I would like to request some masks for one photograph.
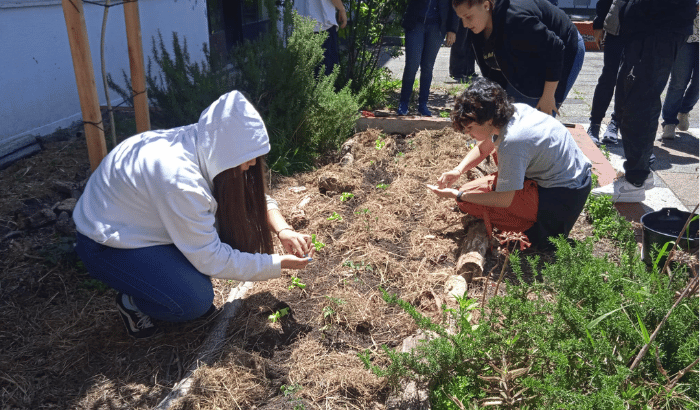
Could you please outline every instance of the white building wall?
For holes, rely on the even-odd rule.
[[[0,141],[24,134],[45,135],[82,119],[80,105],[62,5],[60,0],[0,0]],[[172,32],[177,32],[180,40],[186,39],[192,61],[203,60],[202,45],[209,41],[206,11],[206,0],[138,0],[144,57],[146,66],[152,49],[152,39],[160,31],[168,48],[172,48]],[[106,71],[123,87],[122,69],[130,76],[123,6],[113,6],[109,10],[105,42]],[[101,105],[106,105],[100,61],[100,44],[104,7],[84,2],[85,21],[87,28],[96,84]],[[113,105],[120,103],[122,99],[110,89],[110,97]]]

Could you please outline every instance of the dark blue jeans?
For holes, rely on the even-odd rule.
[[[133,249],[121,249],[104,246],[77,232],[76,251],[92,277],[119,291],[131,296],[138,309],[150,317],[164,321],[179,322],[195,319],[205,314],[211,306],[214,298],[213,288],[210,277],[199,272],[174,245],[162,245]]]
[[[616,81],[622,57],[623,43],[619,36],[606,34],[604,44],[603,67],[594,92],[590,117],[590,124],[600,124],[604,117],[614,94]],[[616,121],[616,115],[614,111],[611,116],[613,121]]]
[[[698,68],[700,64],[698,44],[697,42],[683,44],[675,61],[671,73],[667,91],[662,110],[663,125],[670,124],[678,125],[678,121],[677,117],[678,113],[686,113],[690,112],[698,101],[699,96],[698,81]]]
[[[660,32],[643,37],[635,37],[625,42],[622,60],[616,84],[615,103],[615,110],[623,145],[626,160],[624,164],[625,178],[634,185],[640,186],[650,173],[650,160],[661,110],[661,94],[666,85],[675,59],[687,36],[681,34],[665,32]]]
[[[324,53],[324,58],[325,74],[328,75],[333,71],[333,67],[337,64],[339,64],[339,52],[338,39],[337,26],[333,26],[325,32],[329,34],[322,46]]]
[[[412,93],[413,85],[418,69],[421,71],[419,93],[419,105],[425,105],[428,100],[433,74],[433,69],[436,58],[443,41],[443,36],[440,30],[439,24],[429,24],[417,23],[413,29],[405,33],[405,66],[403,74],[400,101],[402,103],[408,104]]]
[[[469,30],[459,23],[455,41],[450,50],[449,67],[449,73],[451,77],[458,79],[466,77],[475,74],[475,57],[473,49],[468,39]]]
[[[583,65],[585,57],[585,44],[582,36],[578,33],[578,49],[571,70],[568,74],[565,84],[560,83],[557,88],[564,86],[565,90],[562,101],[555,101],[558,109],[562,105],[574,84]],[[516,89],[509,83],[506,88],[506,92],[511,98],[512,96],[514,102],[527,104],[534,108],[538,104],[540,97],[535,98],[526,96],[524,95]],[[552,116],[556,116],[556,112],[552,112]]]

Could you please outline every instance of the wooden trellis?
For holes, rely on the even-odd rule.
[[[94,171],[107,153],[102,119],[96,85],[83,9],[83,0],[62,0],[62,4],[70,45],[79,96],[87,143],[91,170]],[[147,97],[138,5],[138,0],[130,0],[123,3],[132,83],[132,88],[134,92],[134,103],[136,126],[137,132],[143,132],[150,129],[150,118]]]

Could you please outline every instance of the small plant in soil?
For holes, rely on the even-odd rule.
[[[384,183],[379,183],[381,184],[377,184],[376,187],[377,189],[381,189],[386,190],[389,186],[388,184]]]
[[[312,234],[312,243],[314,247],[317,252],[321,250],[322,248],[326,246],[324,243],[318,240],[317,239],[316,234]]]
[[[354,270],[363,270],[372,271],[373,267],[368,262],[367,265],[364,261],[356,262],[350,260],[346,260],[343,264],[342,266],[349,267]]]
[[[342,221],[343,219],[343,217],[336,212],[334,212],[326,219],[329,221]]]
[[[273,323],[275,323],[281,319],[283,317],[289,314],[289,308],[284,308],[279,310],[268,316],[268,320],[269,320]]]
[[[381,134],[377,140],[375,140],[375,146],[376,150],[380,150],[386,145],[386,141],[384,141],[382,136]]]
[[[442,118],[449,118],[450,116],[450,112],[448,111],[440,111],[439,116]]]
[[[303,290],[306,286],[306,284],[301,282],[299,278],[295,276],[294,275],[291,279],[291,285],[288,286],[288,289],[291,290],[296,287]]]
[[[342,192],[340,196],[340,201],[343,202],[348,201],[353,198],[354,198],[354,194],[353,194],[349,192]]]

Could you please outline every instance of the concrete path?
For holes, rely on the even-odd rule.
[[[617,209],[630,219],[638,221],[644,213],[670,207],[688,211],[692,211],[698,203],[699,197],[698,165],[700,133],[697,104],[690,117],[690,129],[686,132],[679,132],[676,139],[672,141],[661,141],[659,136],[662,129],[659,125],[654,151],[657,160],[652,166],[655,178],[655,188],[647,191],[647,199],[639,204],[618,204]],[[603,53],[598,51],[587,51],[583,67],[567,99],[560,109],[561,115],[559,119],[564,123],[576,124],[572,131],[583,150],[591,157],[591,147],[580,134],[584,134],[588,126],[592,98],[603,63]],[[443,46],[438,55],[433,73],[434,77],[429,105],[434,113],[450,109],[453,99],[450,95],[455,93],[461,86],[449,77],[449,48]],[[624,160],[622,142],[607,147],[610,165],[617,171],[621,173]],[[392,73],[394,78],[401,78],[405,61],[403,56],[385,59],[384,64]],[[413,117],[418,129],[427,128],[426,118]],[[604,121],[603,130],[609,119],[613,106],[611,102]],[[402,117],[408,122],[412,121],[410,117]]]

